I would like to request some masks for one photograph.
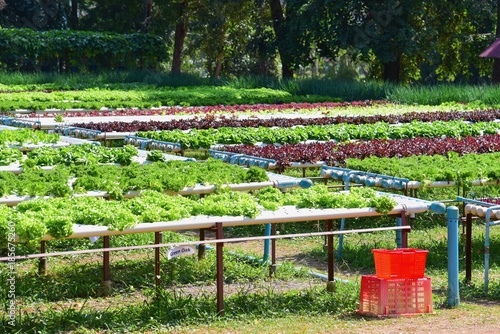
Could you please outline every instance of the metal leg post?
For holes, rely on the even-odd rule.
[[[217,305],[218,315],[224,315],[224,301],[223,297],[224,293],[223,292],[224,284],[223,261],[223,250],[224,244],[221,242],[217,242],[216,247],[217,268],[216,273],[217,271]],[[223,239],[223,228],[222,223],[216,223],[216,239]]]

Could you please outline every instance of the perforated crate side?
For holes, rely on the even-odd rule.
[[[374,249],[372,250],[374,257],[376,275],[381,278],[420,278],[424,277],[426,263],[426,259],[428,251],[419,249],[409,248],[399,248],[394,250],[378,249]]]
[[[362,276],[361,287],[359,313],[367,315],[378,316],[390,316],[407,315],[433,312],[432,299],[432,290],[430,278],[405,278],[401,279],[389,278],[379,278],[375,275]]]

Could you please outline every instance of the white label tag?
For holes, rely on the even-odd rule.
[[[176,247],[168,250],[168,259],[171,259],[179,256],[190,255],[194,255],[196,252],[196,248],[193,246],[182,246],[180,247]]]
[[[94,237],[89,237],[90,240],[92,244],[96,242],[99,238],[99,236],[92,236]]]

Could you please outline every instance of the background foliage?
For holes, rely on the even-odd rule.
[[[154,69],[161,59],[165,58],[167,51],[165,44],[159,37],[152,35],[135,33],[131,34],[122,34],[64,30],[53,30],[38,32],[25,27],[21,29],[0,29],[0,68],[12,71],[77,71],[81,70],[94,71],[105,69]]]
[[[498,1],[492,0],[472,1],[433,0],[424,2],[365,0],[361,1],[303,0],[278,1],[274,0],[176,0],[160,1],[112,0],[108,1],[82,0],[1,0],[0,5],[0,25],[4,28],[27,28],[38,31],[67,29],[125,34],[150,33],[162,38],[170,52],[159,54],[165,70],[170,68],[173,73],[186,72],[217,78],[261,74],[287,77],[321,77],[326,75],[354,79],[373,78],[406,83],[412,82],[433,83],[446,81],[475,83],[488,82],[492,61],[478,56],[496,38]]]

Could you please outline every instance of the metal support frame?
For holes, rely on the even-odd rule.
[[[472,216],[474,216],[470,213],[469,212],[466,216],[465,223],[465,233],[466,241],[465,239],[466,246],[465,250],[466,254],[465,256],[466,262],[466,281],[467,283],[471,283],[472,277]]]
[[[269,272],[270,276],[273,276],[276,272],[277,267],[276,264],[276,239],[273,238],[271,241],[271,263],[269,268]],[[271,234],[272,236],[276,235],[276,224],[271,224]]]
[[[206,255],[206,245],[202,243],[198,245],[198,260],[200,260],[205,259]],[[201,228],[203,229],[199,229],[199,239],[200,241],[204,241],[205,239],[205,229]]]
[[[401,230],[401,237],[402,235],[401,242],[401,247],[403,248],[407,248],[408,246],[408,230]],[[403,210],[400,215],[401,220],[401,224],[402,226],[406,226],[407,224],[407,219],[406,210]]]
[[[334,249],[333,245],[334,241],[334,237],[333,234],[328,234],[327,237],[328,260],[328,277],[326,290],[331,292],[335,291],[334,268]],[[325,224],[326,224],[326,229],[328,232],[333,231],[333,220],[327,220]]]
[[[364,229],[349,231],[333,231],[333,220],[339,217],[370,216],[378,216],[373,213],[359,209],[354,211],[344,212],[329,212],[325,215],[321,210],[317,210],[312,213],[308,211],[307,217],[300,212],[293,211],[291,216],[286,216],[287,220],[265,217],[266,221],[272,220],[270,236],[245,238],[237,239],[242,241],[259,240],[270,240],[272,244],[270,274],[274,273],[276,269],[276,239],[294,236],[276,235],[276,228],[281,229],[283,223],[300,219],[304,217],[308,220],[325,220],[325,232],[301,234],[299,236],[328,235],[325,239],[325,245],[328,251],[328,281],[334,283],[333,235],[338,234],[360,233],[387,230],[395,230],[410,226],[404,226],[393,228]],[[66,254],[82,254],[98,252],[103,254],[103,268],[102,295],[108,295],[111,290],[110,269],[110,252],[119,250],[150,249],[152,245],[110,248],[110,235],[116,235],[136,233],[155,232],[155,243],[154,248],[166,247],[161,240],[161,233],[164,229],[175,230],[181,227],[169,225],[167,227],[160,224],[152,225],[145,228],[116,233],[112,231],[105,230],[97,232],[84,230],[71,236],[77,238],[99,235],[103,237],[103,247],[99,249],[80,251],[49,253],[45,253],[45,244],[41,244],[41,254],[33,254],[21,258],[46,258]],[[217,271],[217,307],[219,316],[224,314],[223,288],[224,280],[223,250],[224,242],[236,242],[232,239],[223,239],[223,227],[241,222],[226,221],[222,223],[213,218],[211,221],[204,221],[189,225],[182,223],[182,229],[189,229],[198,228],[200,232],[200,240],[192,243],[200,245],[199,254],[204,254],[205,244],[212,242],[216,244]],[[409,203],[408,208],[392,215],[401,215],[402,225],[406,225],[407,219],[406,214],[408,209],[411,213],[426,211],[423,203],[416,205]],[[160,254],[158,250],[155,254],[155,265],[156,287],[160,286]],[[205,240],[205,230],[215,231],[216,240]],[[406,241],[407,233],[403,233],[405,243],[403,247],[407,247]],[[6,258],[0,258],[3,262]]]
[[[339,234],[361,233],[392,230],[410,229],[410,226],[387,227],[341,231],[333,231],[333,220],[327,220],[325,223],[325,229],[329,231],[297,234],[275,235],[276,227],[274,223],[271,226],[272,236],[265,236],[242,238],[235,238],[223,239],[223,223],[217,223],[210,230],[215,231],[216,235],[215,240],[208,240],[201,242],[203,244],[216,243],[217,303],[218,315],[224,315],[223,285],[224,281],[223,270],[223,250],[224,242],[234,242],[272,239],[273,244],[277,239],[310,236],[328,236],[328,274],[327,291],[334,291],[335,287],[334,276],[334,266],[333,235]],[[54,256],[99,253],[103,252],[103,271],[102,294],[104,296],[108,295],[111,290],[110,272],[109,263],[109,253],[113,251],[124,251],[168,247],[183,245],[195,245],[201,241],[195,241],[179,243],[164,244],[160,242],[153,245],[147,245],[109,248],[109,236],[103,236],[103,247],[99,249],[94,249],[47,253],[26,255],[15,257],[21,259],[27,259],[42,258]],[[273,245],[272,256],[272,262],[271,269],[276,267],[275,247]],[[10,257],[0,257],[0,261],[8,261]]]
[[[500,225],[500,221],[491,221],[491,215],[493,210],[500,210],[500,205],[494,205],[476,200],[458,196],[457,201],[463,202],[464,212],[465,214],[465,208],[466,204],[476,204],[487,208],[485,214],[485,230],[484,253],[484,292],[487,293],[489,288],[489,277],[490,255],[490,228],[493,226]],[[476,215],[469,212],[461,219],[465,224],[464,229],[465,227],[465,247],[466,283],[471,283],[472,279],[472,222]]]
[[[103,274],[102,289],[102,293],[104,296],[109,295],[109,294],[111,290],[110,269],[110,258],[109,251],[104,251],[103,254]],[[109,240],[109,236],[104,236],[103,239],[103,248],[106,249],[110,247]]]
[[[491,216],[492,210],[496,210],[500,209],[500,205],[490,206],[486,211],[485,224],[486,228],[485,232],[484,253],[485,260],[484,277],[484,292],[487,293],[488,291],[489,277],[490,255],[490,229],[492,226],[496,226],[500,224],[500,221],[491,221]]]
[[[223,267],[224,269],[223,262],[223,251],[224,243],[219,241],[216,245],[216,256],[217,268],[216,272],[217,282],[217,307],[218,315],[220,316],[224,315],[224,278]],[[215,224],[216,232],[216,239],[223,239],[223,224],[219,222]]]
[[[155,247],[155,285],[156,289],[160,289],[161,279],[160,271],[161,260],[160,255],[161,257],[161,250],[158,246],[156,249]],[[155,232],[155,245],[159,245],[159,244],[163,243],[163,232]]]
[[[39,260],[38,271],[39,275],[47,275],[47,258],[45,257],[41,257]],[[46,241],[44,240],[42,240],[40,246],[40,253],[43,254],[46,252]]]
[[[459,212],[458,208],[454,206],[450,206],[447,209],[446,217],[447,215],[448,245],[448,307],[454,307],[459,306],[460,301],[459,292],[459,274],[458,276],[459,268],[458,243],[458,224]]]

